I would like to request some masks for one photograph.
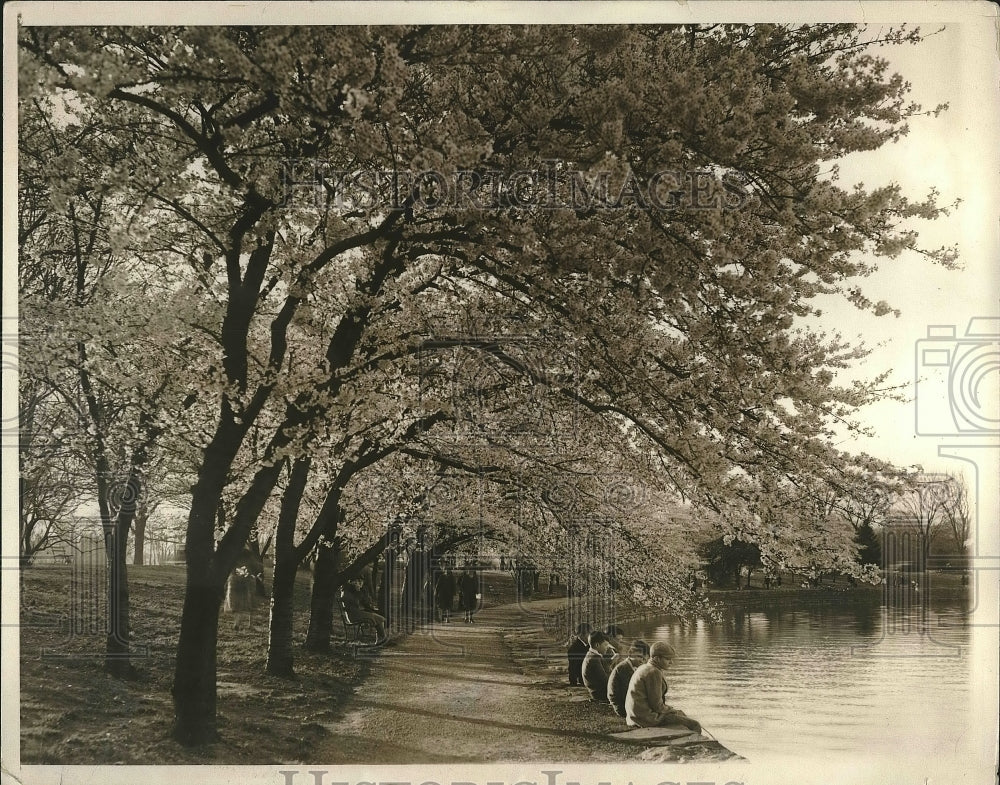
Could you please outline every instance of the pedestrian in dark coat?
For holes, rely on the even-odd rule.
[[[567,650],[569,681],[571,686],[583,686],[582,668],[584,659],[589,649],[588,637],[591,631],[591,626],[587,623],[582,623],[578,626],[576,634],[570,640]]]
[[[466,568],[458,580],[458,588],[461,607],[465,614],[465,623],[473,623],[473,615],[478,606],[478,599],[477,597],[479,582],[472,570]]]
[[[456,588],[456,579],[450,568],[443,573],[439,573],[435,586],[435,591],[436,605],[440,612],[442,621],[446,623],[450,622],[450,616],[454,600]]]

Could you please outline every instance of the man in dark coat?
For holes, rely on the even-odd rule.
[[[456,589],[456,578],[449,567],[445,572],[439,574],[435,584],[435,594],[436,604],[441,616],[441,620],[445,623],[449,622]]]
[[[477,595],[479,586],[479,582],[474,572],[467,567],[457,581],[461,607],[465,614],[465,623],[473,623],[473,615],[478,605],[478,600]]]
[[[608,680],[607,697],[619,717],[627,717],[625,704],[631,679],[637,668],[645,662],[649,654],[649,646],[644,640],[636,639],[628,650],[627,656],[621,659],[612,669]]]
[[[399,553],[399,528],[394,524],[387,535],[387,545],[383,554],[381,580],[378,593],[380,614],[385,616],[387,627],[394,627],[396,623],[395,614],[399,603],[400,591],[399,578],[397,574],[397,561]]]
[[[567,649],[569,680],[571,686],[583,686],[583,681],[582,671],[583,661],[589,649],[588,637],[592,627],[587,623],[582,623],[578,626],[576,635],[571,638]]]
[[[589,649],[585,656],[582,667],[582,673],[583,681],[589,692],[593,701],[603,703],[608,703],[608,692],[607,687],[610,674],[610,659],[614,655],[614,651],[607,636],[599,630],[591,633],[589,637]]]
[[[341,598],[345,612],[351,623],[369,622],[376,627],[377,636],[375,643],[380,645],[386,642],[387,634],[384,617],[373,611],[363,591],[361,578],[356,578],[343,585]]]

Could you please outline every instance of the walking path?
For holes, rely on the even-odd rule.
[[[352,763],[389,764],[512,761],[619,761],[639,758],[644,748],[612,738],[608,734],[625,730],[625,721],[615,715],[610,706],[591,703],[584,688],[568,686],[564,645],[546,635],[542,626],[546,613],[565,604],[563,598],[483,608],[470,625],[459,619],[423,628],[376,653],[359,646],[358,656],[374,656],[371,673],[348,702],[346,714],[337,722],[326,726],[329,732],[312,760],[334,764]],[[661,747],[642,757],[670,760],[713,757],[691,747]],[[716,744],[695,746],[712,750],[716,760],[733,756]]]

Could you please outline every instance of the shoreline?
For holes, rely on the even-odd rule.
[[[713,739],[673,739],[677,743],[658,747],[638,737],[624,740],[611,735],[627,731],[625,720],[615,715],[610,706],[591,702],[584,687],[569,687],[565,646],[544,623],[552,611],[565,603],[564,597],[518,603],[503,595],[481,607],[470,625],[461,620],[424,626],[384,649],[357,652],[370,658],[370,673],[345,702],[343,720],[321,724],[324,733],[310,759],[330,764],[537,763],[717,762],[745,760]]]
[[[267,632],[265,607],[257,608],[251,630],[235,630],[233,617],[222,617],[219,632],[219,742],[200,749],[183,749],[168,737],[172,712],[170,690],[182,593],[183,567],[130,567],[138,679],[124,682],[107,675],[102,668],[103,635],[69,634],[71,569],[69,565],[40,565],[21,572],[21,753],[23,761],[36,764],[187,763],[269,764],[274,762],[405,763],[413,761],[509,762],[568,759],[572,761],[694,760],[695,749],[644,747],[610,738],[626,726],[609,708],[588,702],[584,689],[568,686],[564,630],[552,628],[551,617],[569,602],[563,594],[517,603],[509,573],[489,572],[486,604],[472,625],[436,623],[383,650],[366,652],[344,641],[337,621],[330,654],[313,654],[300,649],[307,621],[308,575],[300,574],[296,589],[295,657],[297,678],[288,680],[263,674]],[[862,586],[838,592],[797,587],[714,591],[710,598],[722,606],[746,611],[795,602],[881,602],[885,586]],[[951,588],[935,574],[928,576],[930,589],[958,597],[969,590],[955,580]],[[405,743],[413,729],[424,738]],[[389,722],[379,718],[386,713],[397,713]],[[437,737],[438,725],[452,733]],[[664,615],[649,609],[646,618]]]
[[[568,683],[567,662],[564,641],[554,641],[544,628],[544,620],[537,624],[523,625],[505,630],[502,635],[505,646],[510,652],[512,659],[526,676],[536,679],[538,684],[547,686],[565,702],[563,717],[572,729],[583,737],[597,732],[608,737],[630,730],[624,719],[616,715],[608,705],[591,702],[585,687],[571,687]],[[624,755],[623,760],[682,763],[698,761],[707,762],[742,761],[746,760],[713,738],[692,743],[689,739],[679,738],[675,742],[655,745],[647,742],[615,740]],[[525,611],[538,610],[541,616],[566,605],[566,597],[538,600],[522,604]]]

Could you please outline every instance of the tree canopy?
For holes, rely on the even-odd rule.
[[[954,250],[920,248],[909,219],[941,215],[933,194],[914,201],[894,186],[842,188],[836,180],[836,159],[897,140],[920,107],[907,102],[907,85],[871,47],[919,41],[918,30],[869,31],[850,25],[25,28],[21,36],[21,309],[28,325],[55,320],[71,334],[61,367],[80,367],[125,403],[113,436],[138,465],[160,450],[192,481],[186,534],[187,592],[174,691],[181,740],[202,742],[214,733],[214,640],[223,584],[294,460],[315,540],[334,518],[361,543],[379,538],[364,526],[362,483],[403,488],[408,470],[418,486],[436,476],[474,477],[521,500],[522,524],[495,520],[498,536],[521,536],[539,553],[555,535],[621,524],[631,565],[655,601],[674,602],[684,591],[663,547],[648,547],[653,504],[609,504],[623,488],[645,487],[675,508],[711,511],[728,533],[774,557],[841,563],[814,516],[817,494],[854,483],[858,462],[832,445],[832,428],[879,395],[879,382],[838,386],[835,372],[864,357],[865,349],[809,328],[821,297],[838,296],[879,315],[892,308],[863,294],[863,276],[912,248],[938,264],[953,265]],[[467,516],[467,501],[449,502],[443,518]],[[633,478],[609,489],[605,476]]]

